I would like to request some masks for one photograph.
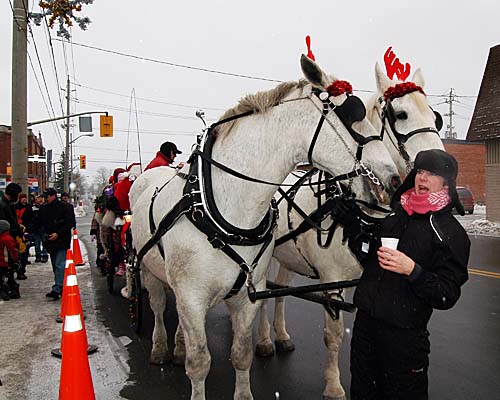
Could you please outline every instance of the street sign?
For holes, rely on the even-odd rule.
[[[100,118],[100,136],[103,137],[112,137],[113,135],[113,117],[111,116],[107,116],[101,115]]]
[[[31,155],[33,156],[28,156],[28,160],[29,162],[33,162],[46,163],[47,161],[45,157],[44,156],[36,155]]]
[[[88,116],[80,116],[79,119],[79,131],[82,132],[92,132],[92,117]]]

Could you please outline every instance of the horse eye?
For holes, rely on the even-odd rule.
[[[400,112],[396,112],[395,115],[397,119],[404,120],[408,119],[408,116],[406,112],[404,111],[398,111]]]

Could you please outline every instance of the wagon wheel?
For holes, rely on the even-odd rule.
[[[142,327],[143,310],[142,309],[142,298],[141,287],[142,287],[140,275],[140,268],[137,263],[137,259],[135,256],[135,250],[134,253],[133,260],[131,264],[131,273],[130,277],[131,281],[131,292],[129,296],[129,308],[130,324],[134,329],[137,334],[140,334]]]

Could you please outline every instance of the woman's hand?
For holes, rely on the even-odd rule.
[[[415,266],[415,262],[405,254],[397,250],[392,249],[387,247],[380,247],[377,252],[379,263],[382,268],[396,273],[406,275],[410,275],[413,270]]]

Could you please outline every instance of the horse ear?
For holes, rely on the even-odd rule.
[[[425,83],[424,74],[422,74],[422,70],[419,68],[418,68],[413,75],[413,78],[411,79],[415,84],[419,86],[423,89],[425,85]]]
[[[317,87],[324,89],[332,82],[328,77],[316,63],[305,55],[303,53],[300,60],[301,64],[301,68],[306,79],[312,84]]]
[[[375,75],[378,92],[383,94],[390,87],[394,84],[392,80],[388,78],[381,68],[377,61],[375,65]]]
[[[420,68],[418,68],[415,72],[412,78],[412,81],[417,85],[423,88],[424,88],[425,82],[422,72]]]

